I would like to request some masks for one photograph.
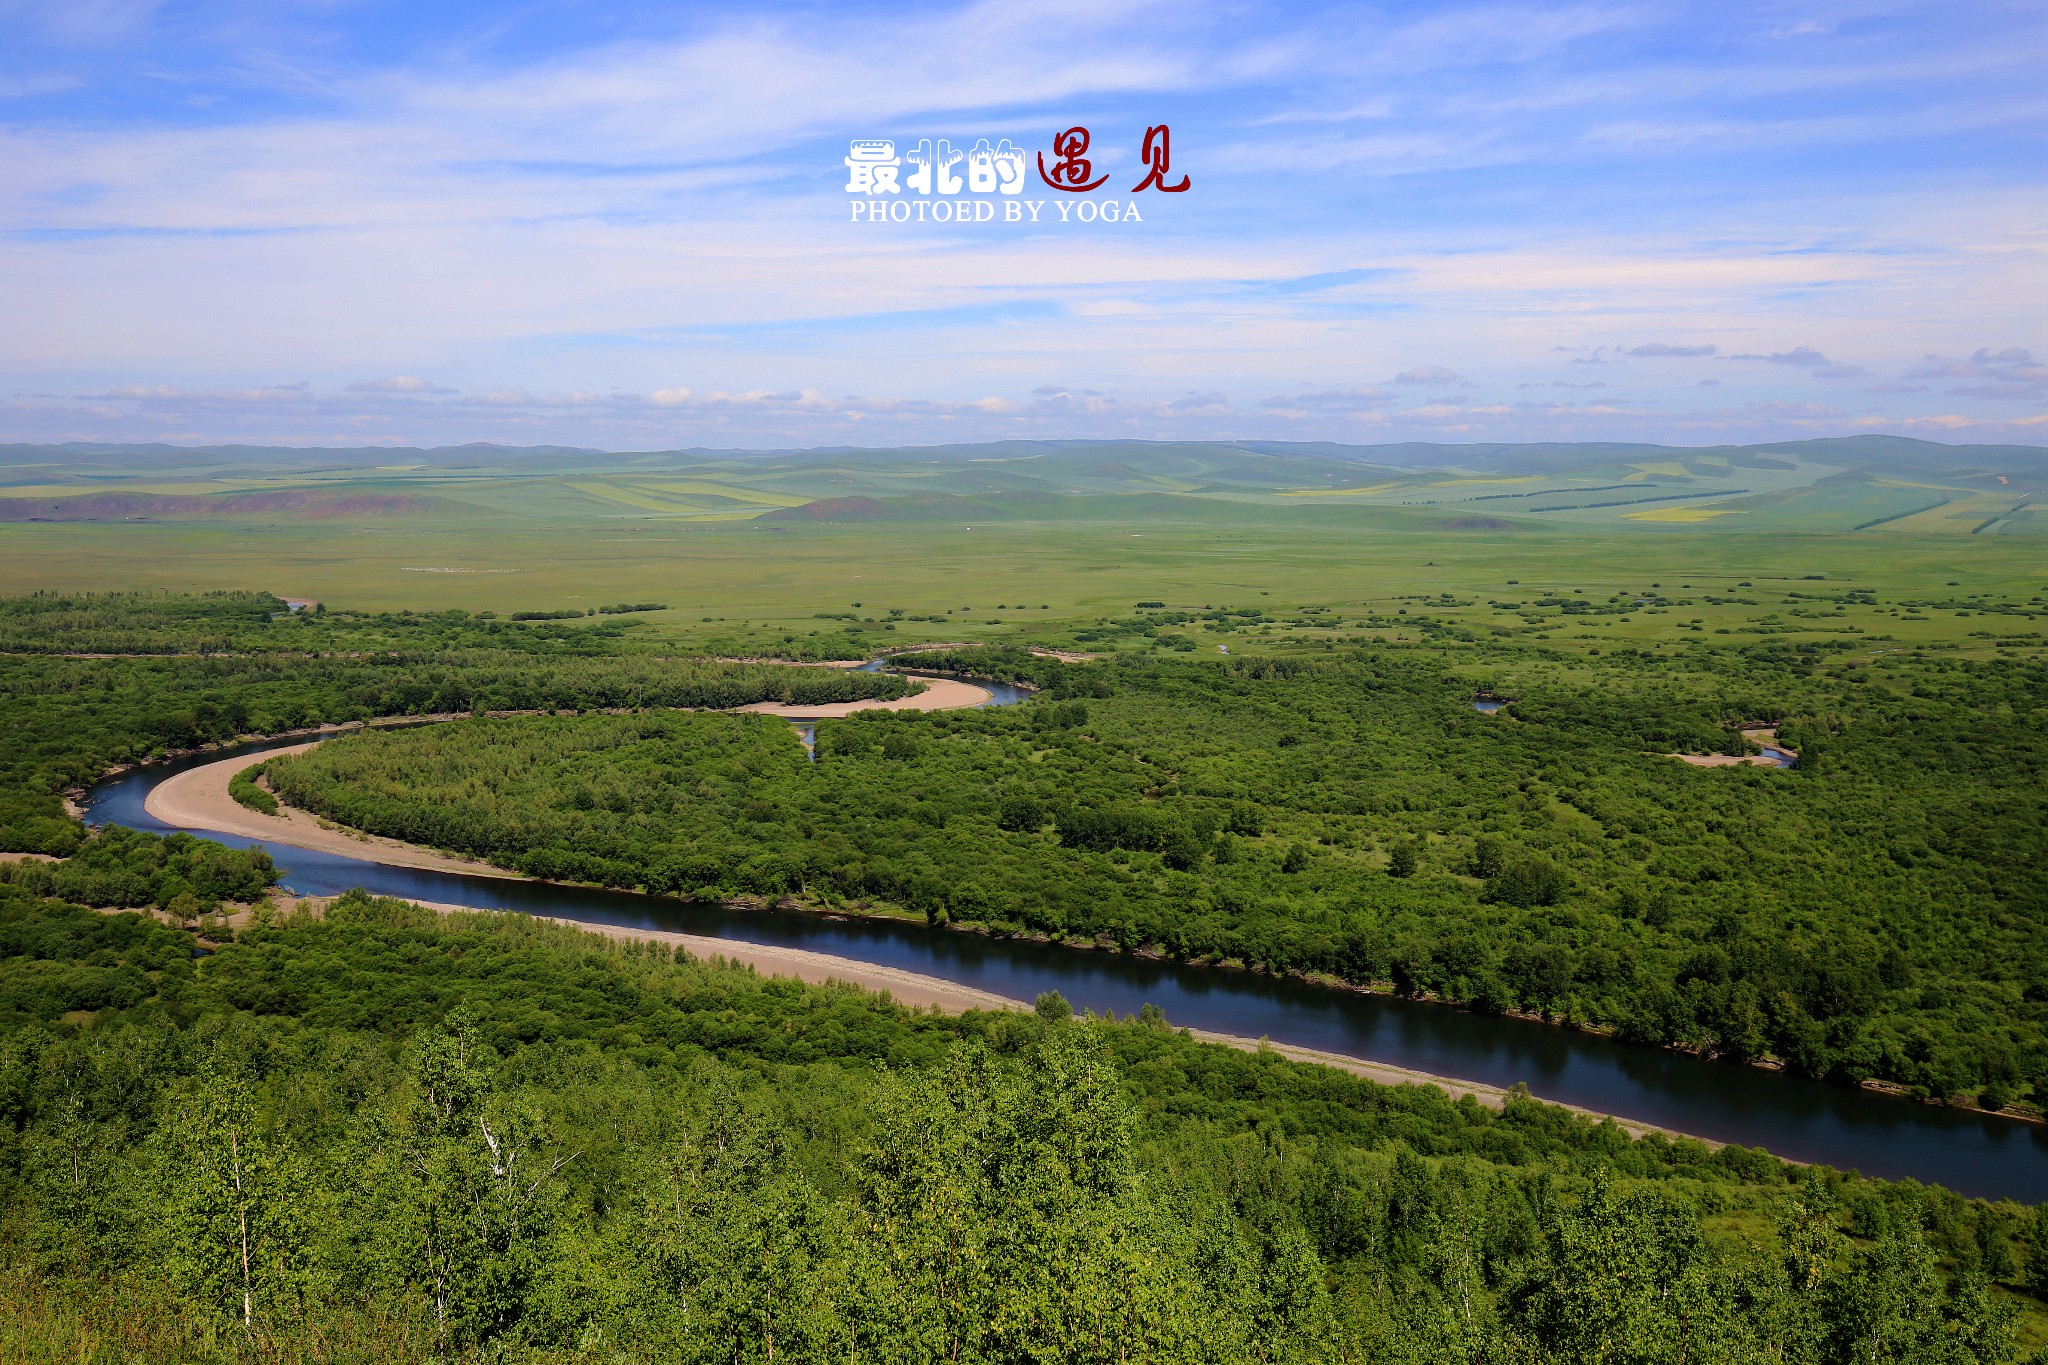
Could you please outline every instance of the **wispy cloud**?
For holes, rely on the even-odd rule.
[[[1263,410],[1290,417],[1301,418],[1316,414],[1352,414],[1378,411],[1387,401],[1389,395],[1377,388],[1365,384],[1285,396],[1273,396],[1259,400],[1258,407]]]
[[[895,439],[983,432],[1142,434],[1484,430],[1490,437],[1847,430],[1866,420],[2015,422],[2048,382],[2038,218],[2041,14],[1987,9],[1963,25],[1930,0],[1786,19],[1632,0],[1474,0],[1423,10],[1060,0],[620,14],[540,0],[473,19],[441,7],[162,7],[145,0],[0,0],[12,49],[1,65],[0,294],[23,325],[0,329],[6,435],[302,432],[305,439],[544,434],[566,442],[835,437],[887,423]],[[1013,137],[1034,149],[1081,123],[1120,200],[1143,199],[1143,224],[975,229],[846,223],[843,158],[850,137]],[[1132,196],[1143,129],[1167,121],[1189,194]],[[1829,415],[1825,387],[1868,371],[1868,411]],[[1491,403],[1598,382],[1602,403]],[[1930,387],[1953,414],[1913,407]]]
[[[2027,348],[2009,347],[1995,352],[1987,348],[1978,348],[1967,360],[1949,359],[1930,354],[1906,371],[1903,378],[1909,380],[1956,378],[1999,380],[1997,396],[2025,395],[2048,387],[2048,363],[2038,362]]]
[[[397,375],[385,379],[370,381],[358,381],[347,385],[347,391],[354,393],[378,393],[443,395],[457,392],[455,388],[434,384],[415,376]]]
[[[1771,354],[1753,354],[1747,353],[1732,355],[1728,359],[1737,361],[1750,360],[1791,366],[1808,367],[1824,366],[1829,363],[1824,355],[1809,347],[1802,346],[1790,350]]]
[[[1822,379],[1845,379],[1862,377],[1866,371],[1860,366],[1835,362],[1811,347],[1801,346],[1790,350],[1769,354],[1737,354],[1726,357],[1730,361],[1757,361],[1806,369],[1812,377]]]
[[[1408,369],[1394,375],[1390,382],[1407,385],[1423,384],[1432,385],[1454,384],[1462,381],[1462,377],[1455,371],[1442,365],[1431,364]]]

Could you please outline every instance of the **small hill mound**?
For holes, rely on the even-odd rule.
[[[778,509],[761,515],[755,520],[770,521],[814,521],[829,522],[894,520],[902,518],[899,510],[876,498],[861,496],[846,496],[816,500],[796,507]]]

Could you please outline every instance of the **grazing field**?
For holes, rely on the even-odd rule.
[[[899,636],[1001,639],[1124,611],[1134,602],[1394,611],[1417,594],[1470,599],[1432,609],[1470,625],[1525,625],[1490,603],[1538,594],[1767,587],[1816,581],[1876,588],[1889,598],[1944,599],[1951,587],[2024,599],[2048,587],[2028,500],[2048,477],[2041,452],[2017,447],[1944,447],[1886,437],[1711,451],[1639,447],[1244,447],[1066,443],[748,457],[495,451],[415,462],[398,454],[262,452],[51,458],[58,448],[0,448],[0,546],[14,591],[255,589],[368,609],[568,609],[652,596],[670,603],[655,624],[678,638],[708,625],[809,631],[819,612],[900,617]],[[1631,642],[1681,639],[1693,624],[1644,615],[1598,629]],[[1938,638],[1915,622],[1861,620],[1911,642]],[[1738,615],[1706,603],[1699,624],[1716,630]],[[1445,467],[1484,460],[1509,466],[1495,473]]]
[[[1735,519],[1598,529],[1458,530],[1388,522],[1386,513],[1292,515],[1249,508],[1223,522],[1150,516],[1080,523],[864,524],[628,524],[606,528],[465,522],[448,526],[333,521],[297,525],[45,524],[0,526],[0,549],[13,591],[260,590],[369,610],[497,610],[585,608],[650,597],[668,605],[648,618],[659,632],[679,639],[742,626],[768,632],[820,630],[819,612],[898,620],[891,641],[1042,639],[1155,599],[1174,607],[1321,608],[1346,620],[1428,604],[1431,616],[1473,627],[1526,628],[1522,613],[1495,605],[1553,595],[1693,594],[1695,606],[1585,622],[1600,639],[1634,644],[1671,642],[1747,622],[1792,593],[1868,588],[1884,600],[1809,625],[1814,636],[1856,628],[1911,644],[1951,640],[1980,648],[1953,612],[1917,622],[1900,603],[1984,598],[2024,603],[2048,590],[2041,543],[2030,536],[1915,535],[1892,530],[1842,534],[1752,530]],[[1328,626],[1278,627],[1312,635]]]

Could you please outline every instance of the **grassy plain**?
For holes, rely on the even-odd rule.
[[[1877,605],[1828,603],[1829,617],[1780,617],[1781,632],[1795,639],[1837,635],[1850,627],[1899,647],[1954,640],[1974,652],[2005,648],[2035,649],[2023,620],[1899,605],[1968,598],[2023,603],[2048,593],[2048,565],[2034,536],[1765,531],[1735,521],[1451,531],[1386,510],[1201,508],[1191,517],[1149,514],[1073,521],[810,523],[464,519],[446,524],[380,521],[75,523],[0,524],[0,553],[8,592],[255,588],[360,609],[559,609],[658,599],[670,608],[645,618],[664,636],[831,629],[818,612],[941,617],[940,622],[900,620],[889,641],[1044,639],[1101,616],[1128,616],[1138,601],[1262,608],[1282,615],[1326,607],[1325,622],[1270,627],[1285,637],[1344,632],[1347,615],[1425,610],[1435,621],[1548,635],[1557,646],[1672,643],[1751,622],[1783,609],[1785,592],[1838,594],[1851,587],[1873,590]],[[1635,594],[1652,588],[1693,598],[1693,608],[1544,623],[1490,604],[1551,596]],[[1184,632],[1212,653],[1217,642],[1193,624]],[[1253,641],[1241,633],[1227,637],[1238,653]],[[1702,602],[1699,593],[1755,601]]]

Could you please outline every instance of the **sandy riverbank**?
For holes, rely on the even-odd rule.
[[[384,838],[323,826],[312,814],[281,804],[278,815],[267,815],[240,805],[228,791],[232,776],[257,761],[305,752],[322,740],[314,741],[201,765],[169,778],[152,790],[144,802],[147,813],[169,824],[243,836],[318,851],[375,859],[392,865],[521,880],[520,874],[485,863]],[[905,698],[810,705],[757,703],[735,710],[796,720],[838,719],[862,710],[933,711],[983,706],[994,698],[988,689],[953,679],[919,677],[924,689]]]
[[[145,810],[167,823],[403,866],[522,881],[519,873],[380,837],[323,827],[311,814],[281,804],[278,816],[268,816],[235,803],[227,787],[235,774],[263,758],[303,752],[321,741],[315,740],[254,755],[246,754],[191,768],[162,782],[146,797]],[[824,953],[675,932],[602,925],[558,917],[536,917],[619,940],[637,939],[672,944],[699,958],[721,958],[751,966],[766,975],[791,977],[814,984],[836,981],[889,994],[901,1004],[958,1013],[973,1009],[1029,1009],[1026,1003],[937,978]],[[1190,1031],[1199,1039],[1253,1052],[1265,1048],[1292,1060],[1333,1066],[1377,1083],[1433,1085],[1456,1099],[1468,1094],[1494,1110],[1503,1107],[1510,1092],[1484,1083],[1434,1075],[1354,1057],[1204,1031]],[[929,710],[984,703],[989,695],[984,688],[937,678],[929,692],[879,705],[900,709],[945,687]],[[1673,1131],[1617,1118],[1613,1121],[1633,1135]],[[475,908],[420,902],[439,912],[466,912]],[[1568,1105],[1561,1106],[1597,1120],[1610,1116]],[[867,706],[876,703],[843,703],[831,709]],[[310,898],[300,904],[321,905],[328,898]],[[959,701],[961,694],[978,694],[978,700]],[[759,711],[769,704],[744,709]]]
[[[740,712],[771,715],[794,720],[834,719],[865,711],[936,711],[984,706],[994,698],[988,689],[956,679],[920,676],[913,679],[924,684],[923,690],[908,696],[886,701],[870,699],[848,702],[807,705],[763,702],[736,708]]]
[[[1029,1010],[1027,1004],[996,994],[891,967],[813,951],[670,931],[597,924],[562,917],[532,916],[537,919],[621,941],[653,941],[681,949],[701,960],[720,959],[749,966],[765,976],[794,978],[809,984],[844,983],[869,991],[886,992],[898,1003],[918,1009],[934,1007],[952,1015],[972,1010]],[[475,913],[474,907],[415,901],[440,913]]]
[[[161,783],[145,801],[147,812],[164,822],[404,866],[518,880],[520,874],[379,837],[361,838],[343,830],[322,828],[311,815],[281,804],[279,816],[267,816],[237,804],[227,790],[229,779],[258,758],[244,755],[192,768]],[[673,944],[700,958],[719,957],[746,964],[767,975],[788,976],[815,984],[838,981],[891,994],[899,1003],[957,1013],[972,1009],[1029,1009],[1028,1004],[937,978],[823,953],[673,932],[592,924],[564,918],[539,917],[620,940],[640,939]],[[1454,1099],[1469,1094],[1490,1108],[1501,1109],[1509,1092],[1480,1082],[1431,1075],[1364,1059],[1203,1031],[1192,1031],[1200,1039],[1254,1052],[1264,1045],[1285,1058],[1336,1067],[1378,1083],[1437,1085]],[[1615,1122],[1634,1135],[1667,1130],[1616,1118]],[[264,757],[302,752],[318,741],[270,751]],[[421,902],[442,913],[471,910],[466,907]],[[1598,1120],[1607,1116],[1564,1105]]]
[[[1712,767],[1748,765],[1777,767],[1786,765],[1767,752],[1741,755],[1717,754],[1698,755],[1688,754],[1673,754],[1669,755],[1693,766]],[[1748,727],[1740,731],[1746,739],[1778,751],[1797,761],[1798,753],[1778,742],[1776,728]]]
[[[239,805],[228,792],[229,779],[256,759],[245,755],[189,769],[157,786],[144,803],[149,813],[167,822],[403,866],[516,879],[516,873],[379,837],[364,839],[342,829],[323,828],[307,813],[281,804],[279,816],[268,816]],[[721,957],[748,964],[768,975],[792,976],[812,984],[838,980],[872,990],[885,990],[902,1003],[956,1013],[971,1009],[1029,1009],[1028,1004],[937,978],[817,952],[674,932],[601,925],[563,918],[542,917],[612,938],[657,941],[677,946],[699,957]],[[1272,1045],[1283,1056],[1337,1067],[1384,1084],[1428,1084],[1440,1086],[1454,1098],[1467,1094],[1496,1109],[1505,1102],[1507,1092],[1497,1087],[1304,1048]],[[1258,1041],[1200,1031],[1195,1036],[1234,1047],[1257,1049]],[[303,752],[317,741],[271,751],[265,757]],[[422,902],[443,913],[471,908]],[[309,898],[300,904],[319,906],[324,898]],[[1649,1131],[1640,1125],[1623,1125],[1633,1131]]]
[[[1669,755],[1689,765],[1704,767],[1739,766],[1743,765],[1778,766],[1775,760],[1763,754],[1746,755],[1710,754],[1704,755],[1682,754]]]
[[[939,978],[815,951],[668,931],[597,924],[560,917],[532,917],[620,941],[652,941],[676,947],[701,960],[721,959],[750,966],[763,975],[794,978],[809,984],[842,983],[887,994],[899,1004],[957,1014],[973,1010],[1030,1010],[1030,1004]],[[1334,1067],[1382,1085],[1426,1085],[1444,1090],[1453,1100],[1469,1095],[1490,1109],[1501,1110],[1510,1096],[1509,1090],[1483,1083],[1433,1075],[1383,1063],[1301,1047],[1190,1028],[1193,1038],[1247,1052],[1266,1050],[1293,1061]],[[1658,1131],[1673,1139],[1683,1135],[1656,1126],[1615,1118],[1614,1122],[1635,1137]],[[477,913],[476,908],[416,900],[412,902],[441,913]],[[1611,1116],[1569,1105],[1557,1106],[1599,1121]],[[295,903],[318,910],[334,898],[316,896]]]
[[[229,782],[237,772],[265,759],[305,752],[321,741],[315,740],[254,755],[242,755],[198,766],[168,778],[153,789],[145,799],[145,811],[166,824],[246,837],[318,851],[367,858],[398,866],[513,879],[519,875],[484,863],[376,836],[361,836],[343,829],[324,827],[309,813],[280,804],[278,815],[270,816],[240,805],[229,792]]]

